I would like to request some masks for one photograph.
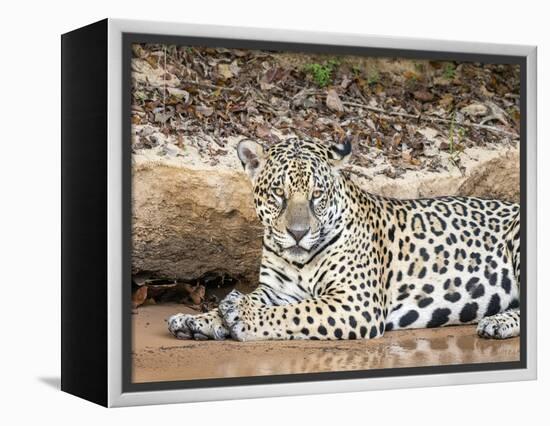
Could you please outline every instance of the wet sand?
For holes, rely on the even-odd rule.
[[[519,337],[502,341],[482,339],[475,334],[475,326],[463,326],[388,332],[381,338],[372,340],[336,341],[283,341],[253,342],[177,340],[167,332],[165,318],[177,312],[195,313],[183,305],[163,304],[139,307],[137,313],[133,315],[133,381],[137,383],[148,382],[303,373],[376,369],[495,362],[518,361],[520,352]]]

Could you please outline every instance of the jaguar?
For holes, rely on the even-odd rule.
[[[200,315],[177,314],[168,318],[168,330],[180,339],[235,339],[239,341],[299,339],[317,339],[324,340],[377,338],[392,330],[477,323],[477,335],[487,338],[503,339],[519,335],[520,235],[519,205],[510,202],[472,197],[449,196],[417,199],[393,199],[366,192],[355,183],[351,174],[344,169],[352,154],[351,138],[327,144],[300,138],[289,138],[266,149],[258,142],[247,139],[238,142],[237,154],[252,183],[254,202],[257,214],[264,227],[262,256],[257,289],[247,294],[234,290],[223,299],[217,308]]]

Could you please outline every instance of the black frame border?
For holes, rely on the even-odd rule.
[[[108,20],[104,19],[61,36],[61,379],[61,390],[104,406],[108,405],[108,293],[107,249],[108,239],[107,219],[108,157]]]
[[[347,46],[263,40],[252,40],[135,33],[122,33],[122,42],[122,157],[122,263],[123,272],[122,307],[122,392],[137,392],[252,385],[274,384],[405,376],[410,376],[522,369],[527,369],[527,303],[526,299],[527,279],[526,261],[527,257],[527,128],[526,124],[527,100],[527,57],[498,54],[488,54],[391,48],[377,48],[362,46]],[[250,49],[307,53],[385,57],[502,64],[515,64],[520,66],[520,218],[521,258],[520,308],[522,315],[520,326],[520,361],[468,364],[334,372],[308,373],[186,380],[140,383],[133,383],[131,379],[132,373],[131,277],[132,232],[131,225],[131,186],[132,182],[131,161],[131,46],[135,43],[154,43],[172,45]]]

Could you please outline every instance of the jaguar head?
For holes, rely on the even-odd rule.
[[[237,149],[242,165],[252,181],[256,211],[265,228],[264,237],[269,240],[271,246],[286,258],[302,262],[313,255],[317,247],[322,246],[342,225],[341,212],[342,208],[340,170],[351,154],[351,142],[347,138],[343,143],[329,147],[312,141],[293,138],[277,143],[265,151],[259,143],[251,140],[244,140],[239,143]]]

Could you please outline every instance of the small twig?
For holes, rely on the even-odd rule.
[[[229,91],[240,91],[240,89],[213,85],[208,83],[198,82],[190,80],[181,80],[179,88],[184,86],[188,86],[192,85],[200,87],[214,90]],[[137,83],[141,86],[147,89],[162,89],[166,86],[162,85],[155,84],[149,81],[147,84],[141,83]]]
[[[313,88],[304,87],[294,83],[294,87],[298,88],[300,90],[290,97],[295,100],[298,96],[317,95],[324,95],[328,92],[325,90],[320,90]]]
[[[166,117],[166,72],[167,74],[166,65],[166,45],[163,46],[164,58],[164,63],[163,84],[163,116]],[[164,120],[162,124],[162,128],[164,131],[166,124],[166,120]]]
[[[505,125],[509,124],[502,118],[502,116],[495,115],[493,114],[483,119],[480,123],[480,125],[486,125],[484,124],[490,121],[495,120],[496,120]]]
[[[471,123],[458,123],[456,124],[462,127],[469,127],[481,129],[489,131],[495,133],[499,133],[515,138],[519,138],[519,135],[517,133],[511,132],[491,126],[481,124]],[[441,118],[424,116],[421,116],[420,119],[421,119],[433,122],[450,123],[450,120]]]
[[[343,105],[353,106],[363,108],[370,111],[390,116],[395,116],[431,122],[436,122],[449,124],[453,121],[447,119],[436,117],[432,117],[424,115],[416,115],[405,113],[389,111],[363,104],[354,102],[343,101]],[[518,134],[494,127],[482,124],[470,123],[458,123],[456,124],[462,127],[469,127],[481,129],[496,133],[500,133],[515,138],[519,138]]]
[[[271,113],[275,115],[279,115],[279,111],[273,108],[272,108],[270,104],[259,99],[256,99],[256,103],[257,103],[259,108],[266,110]]]
[[[380,108],[374,107],[368,105],[355,102],[343,101],[341,102],[345,105],[352,106],[363,108],[370,111],[379,113],[391,116],[397,116],[407,118],[417,119],[418,120],[422,119],[422,115],[415,115],[407,113],[395,112],[391,111],[387,111]]]
[[[215,90],[228,91],[240,91],[240,89],[236,88],[227,87],[219,86],[208,83],[200,82],[189,80],[182,80],[180,85],[194,85],[200,87],[207,88]]]

